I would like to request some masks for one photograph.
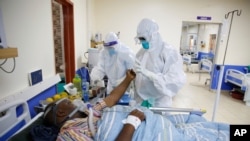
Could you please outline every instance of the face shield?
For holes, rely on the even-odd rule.
[[[149,41],[147,41],[145,37],[137,37],[139,38],[135,38],[137,39],[137,43],[142,45],[143,48],[147,50],[148,48],[149,50],[150,45]]]
[[[111,32],[107,34],[105,38],[104,43],[105,50],[107,50],[108,51],[110,56],[114,55],[116,53],[115,49],[115,45],[119,44],[118,43],[118,38],[116,34],[112,32]]]
[[[113,41],[111,42],[107,42],[105,43],[104,41],[104,47],[108,47],[106,48],[111,47],[112,47],[118,43],[117,41]]]
[[[140,43],[144,49],[149,49],[149,42],[144,38],[146,37],[138,37],[138,39]]]

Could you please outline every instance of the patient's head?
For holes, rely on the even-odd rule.
[[[65,98],[51,103],[46,106],[44,113],[44,119],[46,124],[55,126],[59,127],[63,125],[64,122],[70,119],[80,117],[86,117],[86,114],[85,114],[78,112],[78,108],[68,99]]]

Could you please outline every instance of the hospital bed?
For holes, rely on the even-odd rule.
[[[192,71],[190,72],[194,73],[194,71],[191,65],[192,65],[192,59],[191,55],[187,54],[183,54],[183,63],[186,65],[187,71]]]
[[[245,90],[246,88],[246,79],[250,77],[250,73],[248,73],[246,74],[238,70],[232,69],[227,69],[226,72],[225,76],[225,80],[226,84],[228,82],[240,87],[242,89],[240,90]]]
[[[144,107],[138,107],[145,113],[146,119],[139,127],[134,134],[136,140],[181,140],[190,138],[199,140],[204,139],[211,140],[219,140],[224,141],[229,140],[229,124],[211,122],[202,117],[204,110],[197,109],[181,108],[175,108],[153,107],[148,108]],[[31,132],[33,128],[38,126],[43,125],[43,112],[41,112],[31,119],[28,114],[27,103],[23,101],[16,102],[14,101],[1,108],[1,113],[4,112],[7,114],[2,115],[0,119],[1,127],[0,125],[1,130],[0,131],[2,141],[8,140],[13,141],[28,141],[32,140]],[[111,108],[106,108],[104,109],[102,118],[98,121],[98,130],[95,137],[95,141],[108,141],[113,140],[119,132],[123,126],[122,120],[126,118],[127,116],[135,107],[129,106],[120,105],[116,105]],[[16,123],[23,120],[25,120],[24,126],[10,137],[9,139],[3,138],[7,132],[18,123]],[[173,114],[163,115],[153,113],[161,111],[174,112],[178,112],[178,114]],[[19,106],[23,107],[23,111],[21,115],[16,115],[16,107],[20,107]],[[6,119],[13,116],[13,120],[9,123]],[[2,126],[3,121],[6,126]]]
[[[207,59],[201,59],[199,63],[199,81],[201,77],[201,72],[205,72],[209,73],[209,76],[212,70],[213,64],[211,60]],[[210,82],[210,78],[209,78],[205,80],[205,84],[206,86],[209,80]]]
[[[244,73],[238,70],[234,69],[227,69],[225,75],[225,81],[226,83],[230,83],[235,85],[239,87],[240,87],[241,90],[245,91],[244,97],[244,101],[246,101],[246,103],[249,107],[250,105],[250,94],[249,90],[250,91],[248,87],[250,87],[248,83],[250,83],[249,80],[250,82],[250,73]]]

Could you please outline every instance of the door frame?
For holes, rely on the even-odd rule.
[[[213,68],[214,66],[218,59],[219,53],[218,54],[220,44],[221,36],[221,31],[222,23],[214,22],[206,22],[190,21],[182,21],[181,34],[181,36],[182,37],[182,31],[183,26],[188,26],[184,24],[188,24],[195,25],[204,24],[202,25],[206,24],[204,25],[209,24],[217,24],[218,26],[218,30],[216,36],[217,34],[216,39],[216,45],[214,51],[214,56],[213,60],[212,64],[213,63]],[[213,69],[212,67],[212,74],[210,76],[210,90],[212,87],[213,83],[215,83],[212,76],[213,76],[214,71],[214,67]],[[182,38],[181,38],[180,44],[180,49],[181,51],[182,43]],[[197,36],[197,47],[198,45],[198,41],[199,41]],[[199,29],[197,34],[198,34],[199,37]]]
[[[64,39],[63,38],[64,50],[64,55],[65,61],[64,59],[65,69],[65,81],[66,83],[70,83],[72,80],[75,74],[75,56],[74,37],[74,16],[73,9],[74,11],[73,3],[69,0],[54,0],[57,2],[62,5],[63,17]]]

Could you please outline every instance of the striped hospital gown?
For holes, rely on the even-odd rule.
[[[57,138],[57,141],[93,141],[93,137],[90,131],[88,124],[88,119],[86,118],[76,118],[66,121],[65,123],[61,128]],[[102,102],[96,104],[93,109],[94,109],[94,116],[93,123],[94,121],[95,131],[96,129],[97,121],[99,120],[101,115],[100,112],[102,109],[106,107],[106,105],[104,101],[100,101]]]

